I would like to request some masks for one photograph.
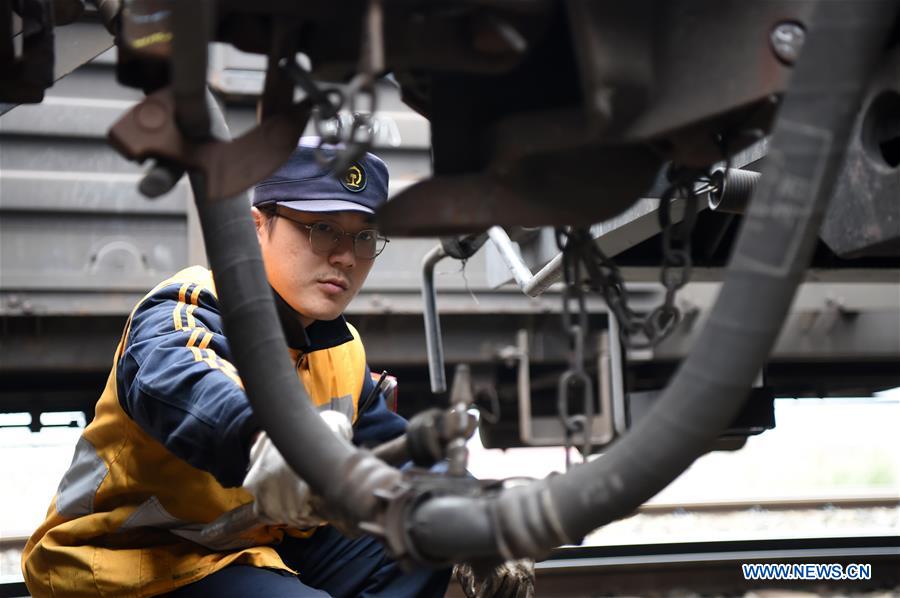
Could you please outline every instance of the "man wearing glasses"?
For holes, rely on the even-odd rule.
[[[48,512],[47,519],[28,542],[22,560],[28,589],[35,595],[167,595],[183,597],[444,596],[450,571],[401,571],[371,536],[349,540],[318,519],[309,504],[309,489],[289,467],[254,418],[229,352],[211,272],[195,265],[157,286],[134,308],[117,350],[109,380]],[[255,188],[252,210],[265,267],[295,367],[312,401],[335,432],[358,444],[378,444],[403,433],[406,421],[387,409],[381,395],[359,414],[361,403],[375,388],[359,336],[342,316],[388,241],[373,225],[374,210],[387,200],[388,172],[382,160],[369,153],[336,177],[320,158],[334,157],[303,141],[283,167]],[[199,535],[203,525],[253,499],[262,525],[237,535],[210,540]]]

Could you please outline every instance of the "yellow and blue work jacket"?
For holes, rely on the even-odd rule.
[[[96,407],[95,417],[78,441],[71,466],[62,479],[44,522],[27,542],[21,563],[28,588],[35,596],[149,596],[166,593],[235,563],[289,570],[273,547],[286,531],[294,535],[311,534],[278,526],[260,527],[249,549],[244,535],[240,544],[227,538],[212,546],[199,544],[202,525],[253,499],[240,485],[247,471],[250,440],[259,429],[236,369],[231,365],[212,277],[206,268],[194,267],[182,271],[154,288],[132,312],[116,352],[108,381]],[[298,374],[317,408],[343,411],[354,423],[357,444],[384,441],[405,431],[405,420],[387,410],[381,397],[363,414],[357,414],[357,405],[374,387],[358,333],[342,319],[316,322],[304,330],[290,308],[276,296]]]

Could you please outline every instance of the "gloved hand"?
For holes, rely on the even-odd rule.
[[[284,524],[297,528],[307,528],[319,525],[323,521],[314,513],[310,503],[310,488],[291,468],[265,432],[261,432],[256,439],[250,451],[250,466],[242,486],[254,496],[256,514],[265,522],[271,524]],[[352,427],[347,417],[342,413],[331,410],[320,412],[321,417],[336,434],[349,442],[353,434]]]
[[[467,598],[533,598],[535,594],[534,581],[534,561],[530,559],[523,559],[512,561],[508,561],[490,569],[486,575],[479,575],[469,563],[462,563],[455,566],[453,570],[453,574]]]

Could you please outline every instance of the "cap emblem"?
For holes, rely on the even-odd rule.
[[[341,179],[342,186],[349,191],[355,193],[363,191],[366,187],[367,181],[366,173],[361,164],[354,162],[349,167]]]

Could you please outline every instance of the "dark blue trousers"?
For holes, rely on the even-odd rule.
[[[242,598],[256,596],[271,598],[329,597],[367,598],[372,597],[396,598],[441,597],[445,595],[451,573],[450,569],[437,570],[421,569],[405,572],[387,556],[381,543],[368,535],[352,540],[343,536],[330,525],[317,530],[309,539],[298,539],[287,536],[276,548],[286,565],[300,572],[298,577],[287,572],[241,565],[231,566],[169,594],[172,598]]]

